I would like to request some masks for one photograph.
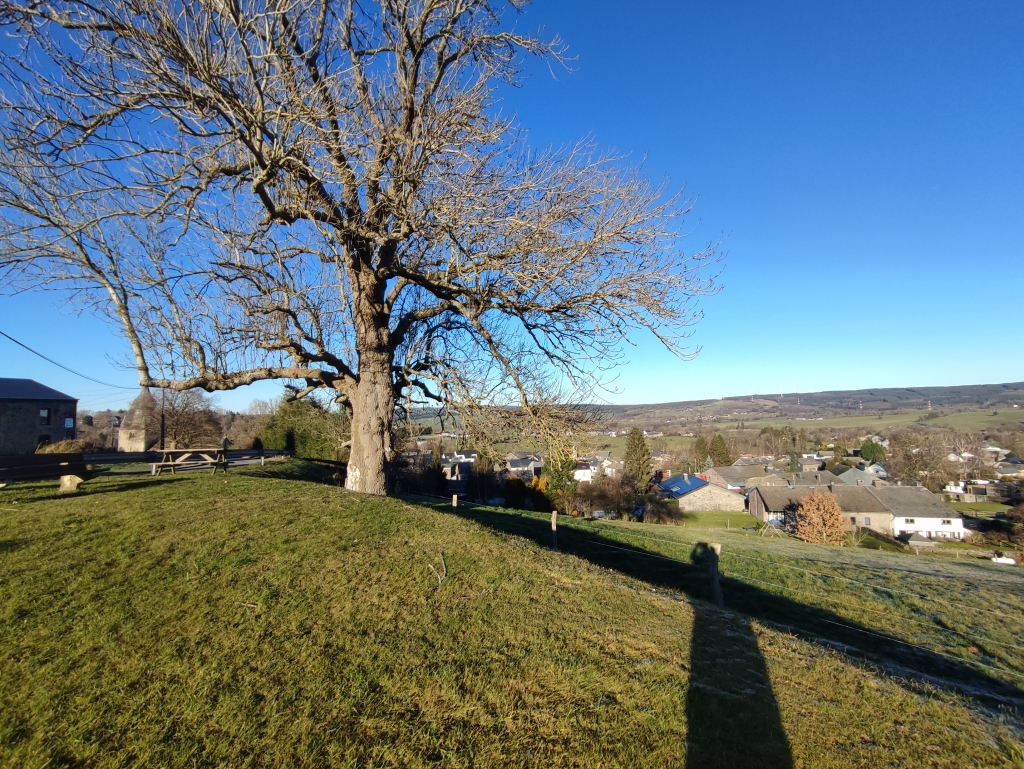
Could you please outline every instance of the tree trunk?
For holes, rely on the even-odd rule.
[[[389,362],[385,368],[371,370],[364,368],[359,372],[359,383],[352,398],[351,450],[345,487],[351,491],[384,496],[387,490],[387,468],[393,456],[393,425],[395,406]]]
[[[358,382],[350,398],[352,411],[351,448],[345,487],[352,491],[382,496],[387,494],[387,471],[393,456],[393,424],[396,405],[391,372],[392,357],[389,345],[389,321],[384,302],[385,284],[370,273],[354,275],[354,282],[364,283],[364,291],[358,292],[354,315],[358,361]]]

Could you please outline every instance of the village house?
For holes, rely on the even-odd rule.
[[[40,446],[76,437],[78,400],[30,379],[0,378],[0,454],[32,454]]]
[[[745,498],[739,493],[722,488],[698,476],[684,473],[670,478],[657,485],[655,489],[660,496],[678,500],[679,510],[688,512],[701,511],[733,511],[740,512],[745,509]]]
[[[889,536],[906,539],[914,534],[931,539],[964,539],[970,534],[964,529],[961,515],[924,487],[898,486],[871,487],[834,485],[824,488],[836,498],[844,517],[843,528],[847,530],[867,528]],[[771,487],[759,486],[751,491],[748,498],[749,512],[763,522],[777,523],[789,527],[795,526],[797,509],[802,501],[814,493],[815,487]]]
[[[589,461],[579,461],[576,466],[573,477],[575,482],[580,482],[591,483],[595,475],[594,466],[593,467]]]
[[[730,465],[728,466],[715,466],[708,469],[702,476],[711,483],[733,491],[745,489],[751,480],[764,478],[767,474],[764,467],[759,465],[741,466]]]
[[[770,464],[775,461],[775,457],[772,455],[763,455],[759,456],[751,455],[741,455],[738,459],[733,462],[733,466],[765,466]]]
[[[907,538],[915,534],[932,539],[950,539],[963,540],[970,534],[965,530],[961,514],[947,505],[938,497],[922,486],[888,486],[869,490],[887,507],[893,516],[892,527],[894,536],[898,538]]]
[[[774,523],[791,527],[796,526],[796,513],[801,503],[819,489],[832,493],[843,514],[843,529],[867,528],[892,537],[891,515],[886,506],[867,487],[835,485],[831,487],[797,486],[788,487],[759,486],[752,490],[748,497],[749,513],[765,523]]]
[[[772,472],[763,477],[754,478],[749,481],[746,488],[749,490],[757,486],[826,486],[840,481],[832,472],[822,470],[811,472]]]
[[[529,485],[535,479],[541,476],[545,464],[541,455],[525,453],[514,453],[506,456],[506,467],[501,474],[505,476],[513,476],[519,478]]]

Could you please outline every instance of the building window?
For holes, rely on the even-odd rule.
[[[915,519],[911,518],[905,518],[905,523],[909,525],[914,525],[915,523]]]
[[[942,519],[941,521],[941,525],[946,526],[951,526],[952,524],[952,520],[950,519]]]
[[[856,517],[854,516],[850,516],[850,521],[851,525],[856,525]]]
[[[871,521],[870,517],[865,517],[864,520],[864,524],[865,526],[869,526],[871,525]]]
[[[51,418],[51,413],[50,409],[46,408],[41,408],[39,411],[40,425],[49,425]]]

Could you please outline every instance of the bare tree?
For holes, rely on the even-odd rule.
[[[949,449],[947,442],[942,434],[934,430],[904,428],[894,432],[890,437],[889,462],[889,472],[891,476],[904,483],[921,484],[933,491],[940,491],[948,482],[957,479],[958,471],[955,465],[948,459]]]
[[[495,105],[495,86],[516,82],[524,53],[561,60],[562,46],[502,29],[502,9],[521,10],[523,0],[406,0],[358,3],[354,0],[181,0],[57,0],[51,3],[0,0],[0,19],[22,44],[20,55],[4,58],[0,134],[0,275],[8,287],[64,287],[118,321],[130,345],[141,386],[223,391],[266,379],[300,380],[299,398],[325,388],[352,418],[348,488],[383,495],[398,405],[428,402],[468,414],[501,409],[523,432],[566,438],[549,417],[569,418],[550,394],[590,386],[621,359],[621,339],[644,328],[682,356],[689,326],[701,318],[695,300],[716,288],[703,268],[717,258],[713,244],[686,254],[677,233],[687,202],[650,183],[638,169],[586,145],[536,152]]]

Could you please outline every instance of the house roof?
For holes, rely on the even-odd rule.
[[[65,401],[76,402],[79,400],[30,379],[10,378],[0,378],[0,400],[5,401]]]
[[[508,466],[510,470],[525,469],[529,469],[538,466],[543,466],[543,461],[533,458],[523,458],[521,459],[514,459],[508,460]]]
[[[760,495],[767,509],[772,512],[779,512],[796,509],[803,501],[814,493],[816,487],[804,486],[787,487],[767,486],[758,486],[755,493]],[[872,495],[870,490],[865,487],[835,486],[832,492],[844,513],[888,513],[885,505]],[[828,491],[827,487],[822,490]]]
[[[755,466],[716,466],[711,469],[720,477],[730,485],[743,486],[749,478],[753,478],[762,477],[766,475],[763,467],[759,465]]]
[[[762,466],[775,460],[773,456],[759,456],[757,457],[741,457],[734,462],[733,461],[733,466]]]
[[[685,475],[673,476],[657,485],[660,493],[666,494],[675,499],[677,499],[703,486],[709,485],[707,481],[695,475]]]
[[[845,472],[838,475],[838,481],[851,486],[858,485],[858,481],[862,481],[862,485],[869,486],[879,477],[875,474],[854,468],[847,467]]]
[[[924,487],[906,486],[886,486],[888,487],[870,488],[864,487],[864,489],[879,499],[896,517],[905,518],[961,518],[960,513],[944,503],[941,499]]]

